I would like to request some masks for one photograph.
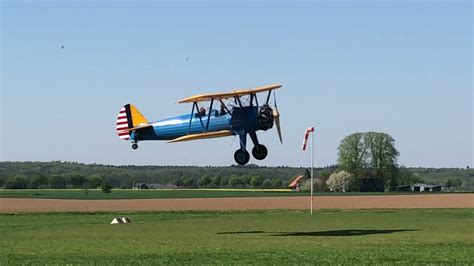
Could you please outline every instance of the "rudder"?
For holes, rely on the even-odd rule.
[[[127,104],[121,108],[117,118],[116,125],[117,134],[121,139],[126,140],[130,139],[130,129],[135,127],[144,125],[149,124],[147,120],[133,104]]]

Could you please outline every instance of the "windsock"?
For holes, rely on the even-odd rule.
[[[308,127],[305,132],[303,145],[302,150],[305,151],[307,146],[307,143],[309,136],[310,133],[314,132],[314,127]]]

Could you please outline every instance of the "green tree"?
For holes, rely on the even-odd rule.
[[[69,180],[71,184],[74,188],[79,188],[83,187],[84,183],[87,181],[85,176],[78,174],[74,174],[69,177]]]
[[[212,186],[218,188],[216,187],[220,187],[222,179],[221,176],[216,176],[212,178],[211,183]]]
[[[364,143],[366,147],[370,153],[370,168],[374,169],[377,171],[383,172],[385,170],[391,170],[397,167],[397,157],[399,156],[399,152],[396,149],[394,144],[395,142],[393,138],[389,135],[385,133],[373,132],[368,132],[364,134]]]
[[[227,178],[221,178],[221,180],[219,186],[219,187],[224,188],[228,187],[229,185],[229,179]]]
[[[5,186],[5,188],[10,189],[26,189],[28,184],[28,180],[26,178],[16,175],[6,179]]]
[[[457,188],[460,188],[462,185],[462,180],[458,178],[454,180],[453,181],[453,186]]]
[[[402,186],[408,186],[412,184],[416,183],[413,172],[408,169],[404,166],[401,166],[398,170],[398,177],[399,185]]]
[[[111,185],[109,180],[107,179],[103,179],[102,183],[101,184],[101,189],[103,192],[107,194],[112,192],[112,185]]]
[[[204,188],[208,187],[209,184],[211,184],[211,178],[210,180],[209,176],[205,175],[204,176],[200,178],[198,182],[198,186]]]
[[[258,187],[262,186],[264,180],[263,179],[260,175],[255,175],[251,177],[250,183],[253,188],[260,188]]]
[[[453,186],[453,182],[452,179],[448,179],[445,184],[445,187],[450,188]]]
[[[35,174],[35,175],[31,177],[30,182],[30,187],[35,189],[45,187],[48,185],[48,178],[44,175],[40,173],[41,174]]]
[[[183,185],[187,188],[192,187],[194,184],[194,179],[191,177],[184,177],[183,180]]]
[[[315,178],[315,185],[314,187],[315,191],[328,191],[329,189],[326,183],[326,182],[329,178],[332,172],[328,170],[324,170],[319,173],[319,174],[320,175]]]
[[[241,186],[241,178],[237,176],[231,176],[229,179],[228,185],[233,188],[239,188],[237,187]]]
[[[265,179],[263,182],[261,187],[264,188],[271,188],[272,184],[272,181],[269,179]]]
[[[341,169],[347,170],[349,171],[366,167],[367,165],[368,147],[364,144],[363,139],[363,133],[355,133],[345,137],[341,142],[338,149],[338,163]]]
[[[87,183],[89,188],[91,188],[95,189],[99,187],[101,187],[102,183],[103,183],[104,179],[103,177],[97,174],[93,174],[87,178]]]
[[[375,132],[368,132],[364,133],[355,133],[348,136],[343,139],[338,149],[339,153],[338,162],[341,169],[349,172],[355,174],[356,177],[365,178],[366,170],[375,171],[375,178],[379,179],[382,183],[382,185],[388,185],[389,190],[394,190],[398,184],[397,173],[397,159],[400,153],[396,150],[394,139],[389,135],[385,133]]]
[[[250,185],[251,179],[252,178],[248,175],[242,175],[240,178],[240,184],[242,188],[249,188],[251,184]]]
[[[395,141],[391,136],[385,133],[373,132],[367,132],[365,133],[354,133],[344,138],[341,142],[338,149],[339,153],[338,162],[341,169],[353,172],[358,169],[367,168],[374,169],[381,173],[386,170],[390,170],[397,166],[397,158],[399,154],[394,145]]]
[[[281,188],[283,183],[281,179],[275,178],[273,178],[272,181],[272,187],[275,188]]]
[[[305,168],[304,179],[303,181],[307,180],[311,178],[311,174],[310,169],[306,169]],[[314,175],[314,172],[313,173]]]
[[[181,177],[179,178],[177,178],[174,185],[178,187],[179,188],[183,187],[184,185],[183,178]]]
[[[66,180],[62,175],[54,174],[55,175],[51,175],[48,179],[48,183],[51,188],[58,189],[62,189],[66,188]]]
[[[398,179],[396,174],[392,174],[391,178],[390,179],[389,186],[389,190],[393,192],[394,190],[395,192],[399,184]]]

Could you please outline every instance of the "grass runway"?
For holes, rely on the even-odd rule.
[[[21,189],[17,190],[7,189],[0,189],[0,198],[22,198],[67,199],[89,199],[93,200],[108,199],[163,199],[186,198],[220,198],[243,197],[279,197],[302,196],[308,196],[310,192],[294,192],[288,189],[157,189],[143,190],[121,189],[113,189],[111,193],[106,194],[99,189],[89,189],[87,192],[82,189]],[[317,192],[316,195],[321,196],[332,196],[383,195],[403,195],[410,194],[414,195],[414,193],[366,192],[362,193],[356,192],[348,192],[344,193],[332,192]],[[447,193],[416,193],[417,195],[442,194],[449,194]]]
[[[58,213],[0,214],[0,243],[0,265],[21,264],[222,264],[303,264],[342,263],[346,264],[365,263],[443,263],[474,264],[474,208],[461,209],[339,210],[318,211],[311,217],[307,211],[289,210],[257,211],[212,211],[101,213]],[[119,215],[132,217],[134,224],[120,225],[109,225],[112,218]]]

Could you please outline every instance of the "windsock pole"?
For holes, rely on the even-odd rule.
[[[314,128],[311,135],[311,144],[312,142],[311,149],[311,216],[313,213],[313,197],[314,177],[313,171],[314,167],[314,132]]]
[[[314,127],[308,127],[306,130],[304,138],[303,149],[304,152],[306,150],[307,142],[308,139],[311,132],[312,137],[311,140],[311,175],[310,200],[310,210],[311,216],[313,213],[313,192],[314,180],[313,176],[314,176],[313,172],[314,164]]]

